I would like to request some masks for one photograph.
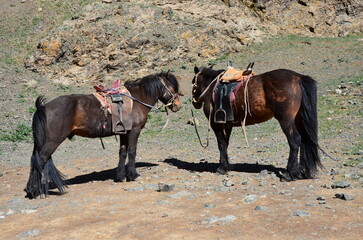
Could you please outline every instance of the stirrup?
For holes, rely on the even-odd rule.
[[[217,109],[214,115],[214,122],[217,123],[226,123],[226,111],[223,109]]]

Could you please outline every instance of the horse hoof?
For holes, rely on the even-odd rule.
[[[126,176],[124,175],[120,175],[119,177],[117,174],[114,180],[114,182],[123,182],[126,178]]]
[[[46,195],[44,194],[40,194],[40,198],[42,199],[46,198]]]
[[[280,181],[283,182],[287,182],[294,181],[294,177],[293,179],[291,175],[288,171],[284,171],[286,172],[281,173],[283,172],[279,172],[280,177]]]
[[[138,173],[134,173],[132,174],[128,174],[126,178],[128,182],[136,180],[136,178],[140,176]]]
[[[216,171],[217,174],[222,175],[226,175],[227,174],[227,170],[226,170],[222,168],[218,168]]]

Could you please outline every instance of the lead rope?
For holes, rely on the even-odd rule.
[[[206,144],[204,145],[201,140],[197,127],[196,121],[193,110],[192,108],[193,108],[192,104],[190,104],[191,106],[191,112],[193,120],[194,127],[200,144],[202,147],[206,149],[209,145],[209,141],[211,125],[212,106],[212,102],[210,102],[210,109],[209,113],[208,124],[209,124],[208,129],[206,141]],[[218,81],[220,77],[221,76],[225,73],[223,72],[219,74],[207,87],[198,98],[196,101],[199,101],[206,93],[215,81]],[[200,73],[198,72],[195,76],[196,80],[198,77],[198,76]]]
[[[249,144],[246,132],[246,122],[247,114],[250,114],[251,116],[250,109],[248,98],[248,84],[250,79],[252,75],[252,73],[251,73],[246,81],[245,87],[244,90],[244,97],[245,111],[245,115],[242,124],[242,130],[248,147],[249,145]]]
[[[196,120],[194,114],[192,107],[191,105],[191,112],[193,120],[194,127],[200,144],[202,147],[206,149],[209,145],[209,141],[211,125],[212,106],[211,102],[210,104],[210,111],[208,121],[209,124],[207,133],[206,144],[204,145],[201,140],[201,138],[198,131],[197,126]]]

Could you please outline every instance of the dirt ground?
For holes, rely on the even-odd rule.
[[[75,147],[73,142],[66,142],[55,157],[57,159],[67,151],[71,161],[58,165],[59,169],[68,176],[69,186],[65,195],[59,196],[55,190],[45,199],[30,200],[25,198],[23,190],[28,176],[28,166],[6,168],[0,183],[1,223],[1,239],[359,239],[362,235],[362,219],[363,193],[361,185],[353,181],[348,189],[334,189],[330,187],[336,177],[326,173],[321,175],[319,179],[290,182],[280,182],[273,172],[282,167],[287,154],[282,151],[274,153],[281,156],[281,164],[270,164],[269,159],[259,165],[244,157],[242,151],[230,151],[237,156],[232,160],[235,169],[227,176],[216,175],[213,171],[218,164],[209,158],[217,159],[214,143],[209,150],[203,150],[199,147],[181,148],[164,143],[143,145],[139,147],[138,164],[138,172],[142,175],[134,182],[113,183],[113,179],[117,158],[116,150],[95,158],[95,148],[90,150],[90,154],[81,158],[71,152],[92,148],[99,143],[94,141]],[[157,192],[159,183],[175,184],[175,189],[169,192]],[[347,201],[335,198],[335,193],[343,193],[354,196],[355,200]],[[261,152],[252,147],[257,160],[261,158]],[[107,140],[107,146],[117,149],[117,145]]]
[[[236,66],[245,67],[249,61],[255,61],[255,71],[259,73],[278,68],[286,68],[310,75],[318,81],[320,145],[332,158],[322,154],[322,161],[325,167],[317,179],[281,183],[275,173],[283,170],[287,164],[288,148],[284,135],[275,120],[246,128],[250,145],[245,142],[241,129],[233,130],[229,153],[233,169],[228,175],[217,175],[218,153],[215,137],[211,135],[210,146],[206,149],[202,148],[197,141],[193,126],[186,124],[191,117],[190,110],[191,84],[194,64],[207,65],[206,61],[188,64],[182,68],[176,65],[169,66],[179,78],[184,96],[180,97],[184,107],[178,112],[170,115],[170,123],[163,132],[159,131],[166,120],[165,113],[153,113],[139,140],[137,160],[137,170],[141,176],[134,182],[115,183],[113,179],[118,160],[118,144],[113,137],[104,139],[106,150],[102,150],[99,139],[88,139],[77,137],[73,141],[66,140],[53,155],[55,165],[65,175],[69,183],[66,194],[60,196],[55,188],[46,199],[26,199],[24,190],[28,177],[32,143],[23,141],[0,141],[0,239],[237,239],[360,239],[363,235],[363,223],[362,108],[363,44],[362,37],[352,37],[336,39],[286,37],[267,40],[255,46],[247,47],[244,55],[229,55]],[[2,65],[0,69],[1,89],[1,115],[2,131],[8,130],[20,123],[31,124],[31,113],[27,110],[32,107],[37,94],[43,94],[50,98],[72,92],[92,92],[92,86],[81,86],[64,89],[36,74]],[[200,111],[196,111],[202,138],[204,142],[208,123]],[[171,184],[175,188],[168,192],[158,191],[160,183]],[[347,185],[342,188],[331,188],[337,182]],[[217,68],[225,67],[225,61],[217,61]],[[335,194],[345,194],[347,200],[337,198]]]

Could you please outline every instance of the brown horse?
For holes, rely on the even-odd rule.
[[[63,195],[66,185],[63,175],[56,168],[52,159],[52,155],[59,145],[67,138],[71,139],[75,135],[91,138],[112,136],[116,134],[112,131],[111,116],[108,112],[105,117],[105,111],[101,109],[101,105],[94,95],[87,95],[75,94],[69,95],[61,96],[45,104],[43,97],[39,97],[36,101],[36,111],[34,115],[32,124],[34,143],[33,153],[31,159],[31,167],[29,179],[25,190],[28,198],[34,198],[38,196],[44,197],[48,194],[49,186],[51,182]],[[162,72],[162,73],[151,75],[132,81],[127,81],[124,85],[128,89],[133,100],[132,117],[132,128],[124,134],[120,134],[120,140],[119,163],[116,172],[115,181],[122,181],[126,178],[129,181],[133,181],[139,176],[136,170],[135,162],[137,143],[139,135],[147,120],[148,113],[158,100],[165,104],[174,112],[178,111],[181,106],[178,96],[179,88],[179,84],[174,75]],[[124,164],[128,155],[128,164]]]
[[[201,108],[204,102],[203,110],[206,117],[210,119],[210,124],[216,136],[220,153],[220,164],[216,172],[224,174],[230,169],[227,151],[231,132],[233,127],[237,126],[241,126],[243,121],[247,125],[257,124],[268,120],[273,117],[277,119],[281,127],[287,138],[290,150],[287,167],[287,170],[281,174],[281,180],[291,181],[298,179],[307,179],[315,177],[319,167],[322,167],[318,152],[319,148],[317,134],[317,90],[316,83],[311,77],[300,74],[290,70],[282,69],[275,70],[258,75],[251,76],[248,81],[241,83],[242,85],[235,94],[235,99],[232,104],[234,120],[223,123],[219,123],[215,121],[214,116],[216,107],[213,102],[213,93],[214,89],[219,82],[218,77],[226,71],[224,70],[214,70],[209,67],[195,67],[194,72],[192,95],[193,97],[192,104],[197,109]]]

